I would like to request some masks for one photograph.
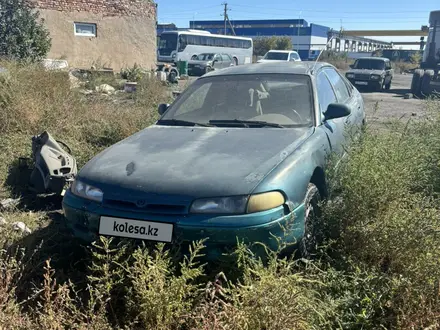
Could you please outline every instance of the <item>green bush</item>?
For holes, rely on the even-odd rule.
[[[22,0],[0,0],[0,56],[19,60],[30,61],[36,61],[46,56],[51,46],[51,41],[48,30],[44,27],[44,22],[40,19],[38,11],[32,10],[26,1]]]

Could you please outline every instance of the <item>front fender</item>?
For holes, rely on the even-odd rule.
[[[319,131],[315,131],[315,133],[303,144],[291,154],[281,163],[265,177],[255,189],[252,193],[260,193],[273,190],[282,190],[290,203],[291,207],[295,208],[299,206],[303,203],[307,188],[314,173],[317,168],[321,169],[325,172],[327,157],[329,150],[329,144],[325,135]]]

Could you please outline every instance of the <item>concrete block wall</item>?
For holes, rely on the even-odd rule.
[[[52,46],[47,58],[56,59],[62,58],[68,61],[70,67],[89,68],[93,65],[99,64],[111,67],[116,70],[133,65],[136,63],[148,69],[154,67],[156,62],[156,22],[157,18],[156,5],[152,0],[28,0],[31,6],[40,12],[50,33],[52,40]],[[96,24],[96,37],[75,35],[74,23],[85,23]]]

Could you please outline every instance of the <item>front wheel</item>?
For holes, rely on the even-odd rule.
[[[205,68],[205,74],[210,72],[214,70],[212,67],[208,66]]]
[[[385,90],[390,90],[392,81],[390,80],[388,84],[385,85]]]
[[[177,73],[175,71],[171,71],[169,74],[169,82],[173,83],[177,83],[178,81],[177,77]]]
[[[316,221],[321,214],[320,205],[319,205],[321,198],[318,188],[313,183],[309,183],[306,194],[305,201],[305,209],[304,230],[304,234],[299,244],[299,248],[300,256],[305,259],[309,259],[316,253],[317,247],[317,225]]]

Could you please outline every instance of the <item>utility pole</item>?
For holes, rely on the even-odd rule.
[[[297,26],[297,51],[299,55],[299,46],[300,30],[300,26],[302,26],[301,21],[301,17],[302,11],[300,11],[299,14],[299,18]]]
[[[224,35],[228,34],[227,33],[227,15],[228,7],[227,9],[228,4],[226,2],[222,4],[224,7],[224,15],[223,13],[224,19]]]

